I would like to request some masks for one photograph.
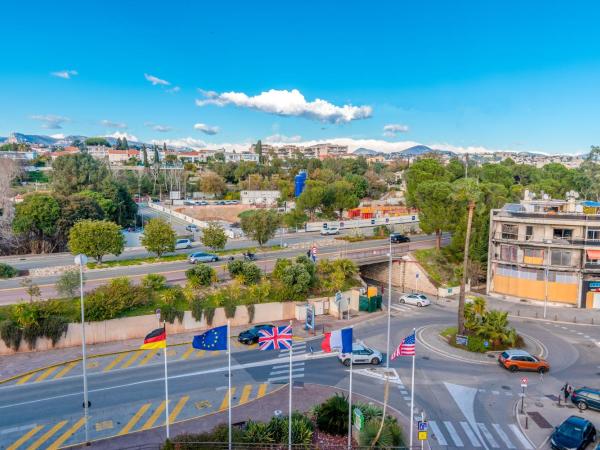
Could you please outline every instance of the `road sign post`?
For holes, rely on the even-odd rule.
[[[527,388],[528,384],[528,379],[527,377],[523,377],[522,379],[521,377],[521,386],[522,390],[521,395],[521,404],[520,413],[523,414],[524,412],[524,407],[525,389]]]
[[[421,420],[417,421],[418,440],[421,441],[421,447],[423,450],[424,444],[424,440],[425,442],[428,438],[428,423],[424,418],[424,413],[421,414]]]

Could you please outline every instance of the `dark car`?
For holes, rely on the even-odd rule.
[[[596,430],[593,424],[589,421],[581,417],[575,416],[571,416],[559,426],[555,428],[550,440],[551,448],[555,450],[582,450],[586,448],[588,444],[593,443],[596,437]]]
[[[238,342],[245,344],[250,345],[258,342],[259,338],[259,331],[263,329],[267,330],[271,330],[274,326],[270,324],[266,324],[262,325],[257,325],[251,328],[240,333],[238,337]]]
[[[410,238],[407,236],[400,233],[393,233],[391,234],[390,235],[390,241],[393,243],[401,243],[410,242]]]
[[[571,399],[572,401],[579,409],[584,410],[588,408],[600,410],[600,390],[598,389],[584,387],[575,390],[572,394]]]

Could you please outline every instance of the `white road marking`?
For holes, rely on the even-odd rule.
[[[487,428],[484,423],[477,423],[477,426],[488,442],[493,448],[499,448],[499,446],[490,432]]]
[[[457,432],[452,423],[448,421],[443,422],[451,438],[455,445],[456,446],[460,447],[464,446],[462,439],[460,437]]]
[[[279,369],[285,369],[289,368],[289,363],[287,364],[281,364],[275,365],[271,368],[274,370]],[[297,367],[304,366],[305,362],[301,361],[296,361],[298,362],[293,362],[292,365],[293,367]]]
[[[498,391],[492,391],[492,394],[495,395],[500,395],[500,392]]]
[[[436,438],[440,445],[444,446],[448,445],[448,444],[443,435],[439,427],[435,421],[429,421],[429,426],[432,430],[435,437]]]
[[[472,447],[481,447],[481,445],[478,440],[469,424],[467,422],[461,421],[460,424],[471,443]]]
[[[285,369],[283,370],[279,370],[273,371],[269,374],[272,375],[277,375],[287,373],[289,373],[289,369]],[[292,373],[295,374],[299,372],[304,372],[304,367],[292,367]]]
[[[504,442],[505,443],[507,448],[513,449],[516,448],[512,443],[509,438],[507,434],[503,431],[499,424],[492,424],[497,433]]]
[[[289,380],[289,374],[288,374],[280,376],[268,378],[267,380],[269,383],[278,381]],[[302,373],[303,374],[292,373],[292,379],[303,378],[304,374]]]
[[[514,434],[520,442],[522,447],[528,450],[534,449],[529,441],[515,424],[509,424],[509,427]]]

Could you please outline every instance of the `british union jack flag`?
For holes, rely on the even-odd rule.
[[[261,329],[259,332],[259,338],[258,342],[260,350],[290,349],[292,346],[292,325],[286,325],[288,326],[274,327],[270,330],[266,329]]]

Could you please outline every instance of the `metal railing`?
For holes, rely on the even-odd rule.
[[[591,246],[595,247],[600,245],[600,239],[572,238],[558,238],[554,237],[550,239],[535,239],[531,236],[526,236],[520,237],[517,235],[508,234],[499,232],[500,233],[494,233],[493,240],[498,241],[505,241],[509,243],[512,242],[522,244],[545,245],[570,245]]]
[[[225,450],[229,448],[228,443],[216,442],[191,442],[179,441],[176,439],[170,448],[185,450]],[[231,448],[237,450],[249,449],[264,450],[283,450],[288,449],[288,444],[239,443],[233,442]],[[292,444],[292,449],[313,450],[321,450],[326,448],[328,450],[347,450],[347,444],[341,445],[329,444],[325,447],[314,444]],[[165,444],[141,444],[141,445],[121,448],[123,450],[161,450]],[[391,450],[411,450],[408,446],[385,447]],[[359,446],[353,445],[352,449],[366,450],[372,448],[369,446]],[[420,445],[413,445],[413,449],[421,449]]]
[[[593,215],[581,213],[563,213],[559,212],[550,214],[551,213],[539,212],[523,212],[500,210],[494,211],[494,216],[505,217],[531,218],[533,219],[540,218],[558,220],[577,220],[595,222],[600,222],[600,215]]]

